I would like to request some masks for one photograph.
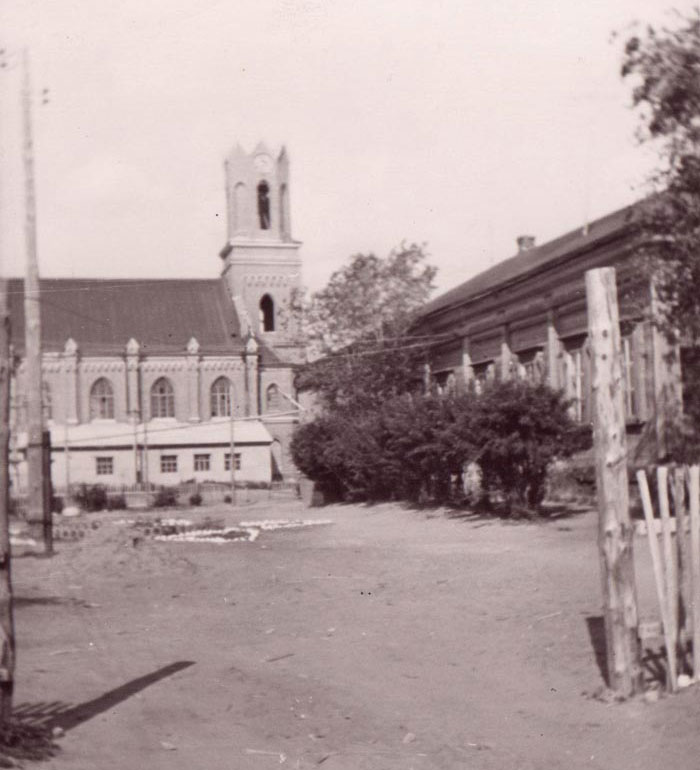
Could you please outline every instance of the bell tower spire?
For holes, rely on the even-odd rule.
[[[295,333],[291,310],[295,294],[301,286],[301,262],[299,254],[301,243],[292,239],[289,202],[289,160],[285,147],[273,152],[262,140],[252,152],[247,152],[238,143],[230,152],[225,161],[225,176],[227,211],[227,242],[220,254],[224,262],[223,271],[243,327],[247,322],[250,331],[281,353],[281,348],[295,347],[291,342]]]

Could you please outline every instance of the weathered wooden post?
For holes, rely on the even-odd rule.
[[[9,470],[9,447],[10,429],[9,425],[11,365],[10,344],[10,327],[6,279],[0,275],[0,725],[5,724],[11,716],[14,684],[15,660],[15,647],[13,597],[11,577],[11,556],[9,534],[10,483]]]
[[[586,272],[586,289],[588,312],[588,326],[592,371],[593,430],[599,522],[599,547],[603,593],[609,687],[625,697],[641,690],[642,678],[638,632],[638,614],[632,548],[633,531],[629,514],[626,432],[621,360],[621,348],[615,274],[614,268],[599,268]]]

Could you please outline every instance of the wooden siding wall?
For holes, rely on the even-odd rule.
[[[432,372],[440,372],[440,380],[444,382],[447,372],[454,372],[456,382],[464,384],[474,378],[483,379],[487,376],[527,376],[542,370],[544,379],[554,388],[563,388],[568,397],[581,400],[571,408],[578,419],[587,423],[591,418],[591,368],[586,334],[588,326],[584,278],[585,272],[595,267],[613,265],[617,268],[622,335],[628,342],[628,372],[632,389],[628,404],[634,408],[628,414],[628,423],[639,424],[652,419],[659,391],[660,363],[655,361],[656,331],[646,318],[649,305],[649,289],[640,279],[634,263],[634,253],[629,235],[623,235],[590,251],[572,255],[533,274],[493,288],[484,294],[436,311],[418,322],[414,333],[443,335],[448,332],[458,338],[459,345],[435,346],[431,363]]]

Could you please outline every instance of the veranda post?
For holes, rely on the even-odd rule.
[[[621,346],[615,268],[598,268],[586,272],[586,286],[589,342],[591,357],[593,420],[593,432],[599,517],[598,541],[602,583],[609,687],[625,697],[641,690],[642,676],[638,630],[638,613],[632,548],[633,530],[629,513],[629,496],[627,462],[627,447],[621,355]]]

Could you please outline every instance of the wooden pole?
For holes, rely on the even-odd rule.
[[[690,478],[689,493],[690,527],[691,559],[691,578],[693,646],[693,673],[695,681],[700,681],[700,466],[691,466],[689,474]]]
[[[625,415],[622,384],[621,351],[615,272],[614,268],[600,268],[586,272],[589,341],[592,360],[593,424],[599,522],[598,544],[600,557],[609,687],[624,696],[629,696],[641,690],[642,678],[638,632],[638,613],[632,547],[633,530],[629,514],[629,501]]]
[[[675,692],[677,688],[677,674],[678,602],[678,585],[676,555],[672,536],[668,494],[668,468],[660,465],[657,469],[657,478],[659,505],[664,559],[666,614],[668,619],[667,654],[669,665],[668,687],[671,692]]]
[[[10,481],[9,463],[11,358],[10,353],[10,326],[6,279],[0,276],[0,724],[6,723],[11,715],[14,684],[15,656],[15,644],[13,610],[13,596],[11,578],[11,556],[9,535]]]
[[[0,254],[0,724],[6,724],[12,715],[15,666],[15,642],[13,596],[11,576],[11,554],[9,530],[10,495],[10,482],[11,478],[9,456],[10,430],[10,411],[12,364],[8,288],[3,261]],[[0,66],[5,68],[6,64],[0,52]]]
[[[25,49],[23,57],[23,79],[22,102],[24,143],[25,209],[26,272],[24,290],[26,380],[27,404],[27,467],[28,485],[27,518],[32,535],[38,540],[43,540],[46,553],[51,553],[51,543],[44,540],[44,534],[51,525],[50,506],[46,506],[45,493],[43,446],[43,420],[39,278],[36,235],[36,210],[31,110],[31,90],[28,53]]]

